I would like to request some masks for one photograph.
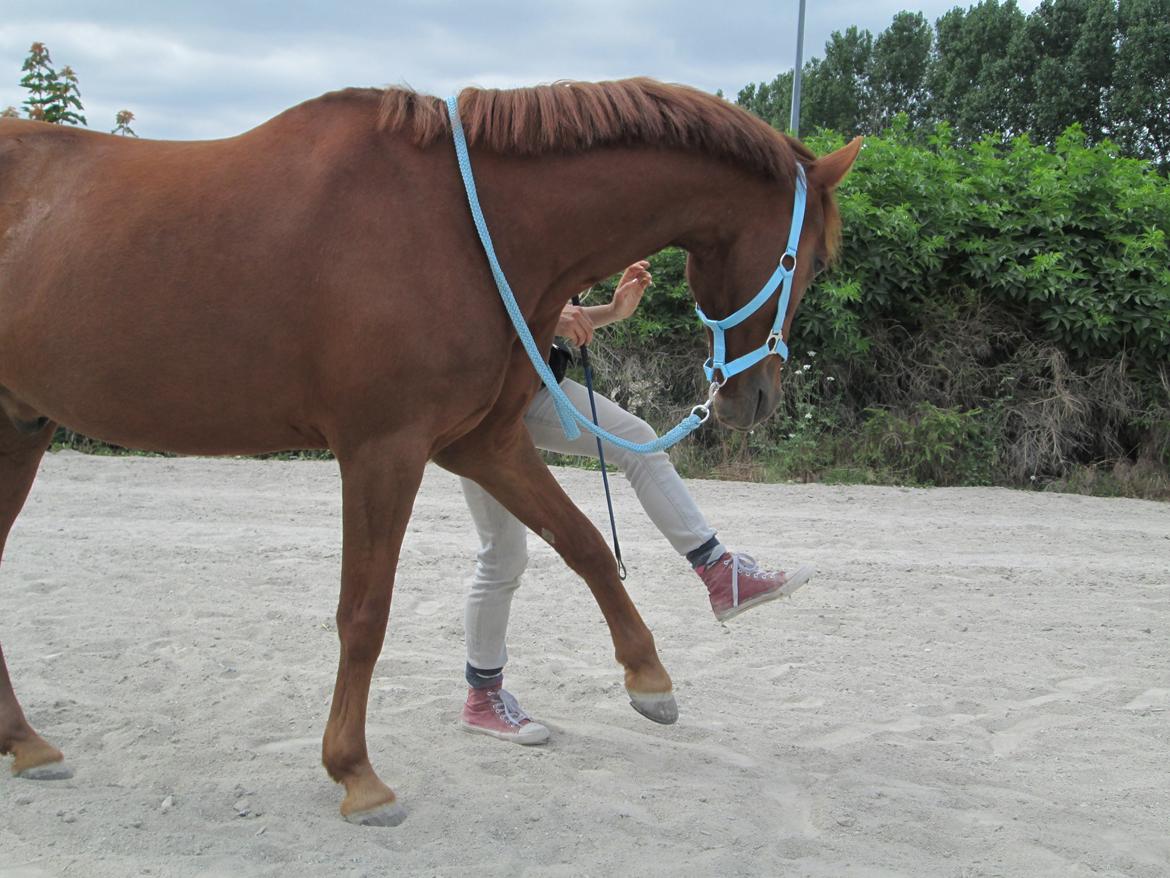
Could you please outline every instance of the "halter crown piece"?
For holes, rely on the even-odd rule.
[[[715,334],[714,356],[703,366],[708,379],[712,381],[706,402],[693,408],[690,414],[666,434],[646,443],[633,443],[600,428],[576,408],[561,389],[544,356],[539,350],[498,261],[478,198],[465,135],[459,116],[457,96],[446,99],[457,160],[475,226],[503,303],[530,361],[550,394],[566,437],[571,440],[578,438],[582,427],[598,437],[634,453],[647,454],[662,450],[679,442],[707,420],[718,388],[731,376],[748,368],[769,354],[775,353],[787,359],[788,352],[781,336],[796,265],[796,252],[805,211],[806,185],[803,168],[797,165],[797,184],[792,225],[787,248],[777,268],[762,290],[748,303],[729,317],[714,322],[697,309],[700,318]],[[782,290],[772,331],[764,345],[725,365],[724,330],[733,327],[758,310],[781,283]],[[721,380],[713,378],[718,370]]]
[[[703,369],[708,380],[721,385],[733,376],[749,368],[771,354],[778,355],[786,362],[790,353],[783,337],[783,325],[787,313],[797,262],[797,251],[804,220],[807,195],[807,185],[805,171],[798,161],[796,168],[796,178],[792,221],[786,250],[772,275],[755,297],[731,315],[720,320],[713,320],[707,317],[700,307],[696,306],[696,312],[700,320],[713,332],[713,353],[704,364]],[[781,289],[776,314],[769,336],[763,345],[727,363],[724,331],[735,327],[760,309],[776,289],[778,285]]]

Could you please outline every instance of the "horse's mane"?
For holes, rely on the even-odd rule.
[[[767,178],[792,184],[796,161],[811,162],[815,157],[803,146],[746,111],[718,97],[687,86],[659,82],[648,77],[605,82],[564,82],[510,90],[466,88],[459,95],[460,113],[469,143],[502,154],[525,155],[580,152],[594,147],[642,145],[697,150],[728,161]],[[450,130],[445,101],[404,88],[389,88],[383,93],[379,123],[384,130],[405,132],[421,147],[448,136]]]
[[[469,144],[503,154],[531,156],[553,153],[574,153],[601,146],[646,146],[697,150],[789,187],[794,185],[796,163],[810,164],[817,158],[806,146],[732,103],[694,88],[641,77],[607,82],[563,81],[548,85],[513,89],[465,88],[459,95],[460,115]],[[403,87],[391,87],[382,91],[378,125],[381,130],[405,134],[423,148],[451,135],[445,100]],[[830,262],[836,257],[840,235],[840,218],[833,196],[824,197],[825,238]]]

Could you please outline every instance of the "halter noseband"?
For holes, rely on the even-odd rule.
[[[763,287],[751,300],[730,316],[719,320],[713,320],[707,317],[699,306],[695,307],[699,319],[713,332],[713,354],[703,365],[707,379],[721,385],[735,375],[749,368],[773,353],[787,361],[789,355],[788,348],[783,339],[783,326],[789,303],[797,261],[797,250],[804,219],[807,193],[806,177],[803,167],[797,162],[792,224],[786,249],[773,273]],[[776,315],[770,334],[763,345],[737,358],[729,363],[725,362],[725,330],[735,327],[761,308],[778,286],[781,288]]]

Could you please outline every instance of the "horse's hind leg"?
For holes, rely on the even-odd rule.
[[[566,495],[539,456],[524,425],[516,423],[505,436],[470,435],[442,451],[434,460],[445,468],[479,483],[532,531],[541,535],[588,584],[609,626],[617,660],[625,670],[625,683],[633,708],[656,723],[675,723],[678,714],[670,677],[662,665],[651,634],[621,582],[613,554],[597,529]]]
[[[22,508],[36,474],[38,465],[51,438],[54,424],[42,423],[39,430],[30,430],[26,422],[16,426],[8,418],[0,416],[0,556],[3,552],[11,526]],[[14,758],[12,769],[16,775],[30,779],[56,779],[69,777],[71,772],[63,762],[63,754],[39,736],[28,723],[15,694],[3,654],[0,647],[0,755],[12,754]]]

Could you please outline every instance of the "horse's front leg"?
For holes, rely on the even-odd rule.
[[[625,682],[632,706],[646,717],[662,724],[675,723],[678,713],[670,679],[659,658],[651,634],[621,582],[615,559],[603,537],[560,487],[540,457],[522,423],[516,423],[503,434],[470,434],[442,451],[434,460],[446,469],[477,482],[531,530],[547,541],[589,586],[609,626],[617,660],[625,670]]]
[[[38,470],[39,463],[55,429],[53,423],[43,423],[39,429],[31,425],[17,426],[9,416],[0,411],[0,554],[3,553],[10,528],[22,508]],[[63,779],[72,776],[72,771],[63,761],[62,753],[39,736],[28,722],[16,697],[5,661],[3,650],[0,647],[0,757],[10,753],[14,756],[12,772],[20,777],[37,780]]]
[[[343,497],[343,553],[340,597],[336,623],[340,640],[340,661],[330,714],[323,741],[323,762],[330,776],[347,788],[340,811],[348,821],[365,825],[398,825],[406,816],[393,791],[377,776],[368,758],[365,733],[367,702],[372,673],[383,644],[399,551],[426,461],[427,449],[415,441],[389,437],[365,442],[356,448],[336,451],[341,469]]]

